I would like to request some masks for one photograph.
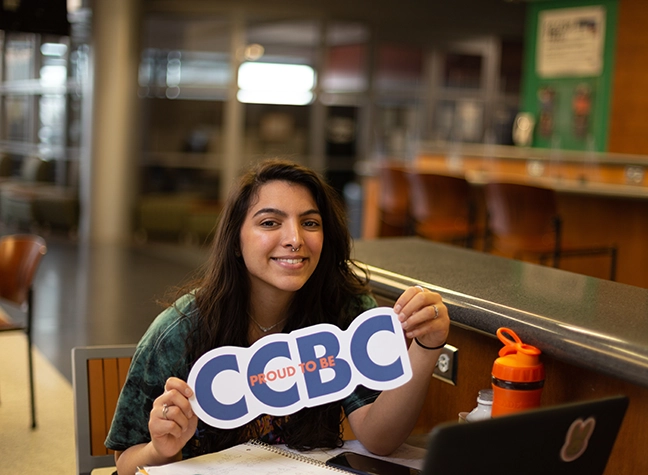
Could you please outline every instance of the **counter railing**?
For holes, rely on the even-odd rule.
[[[432,379],[426,399],[412,435],[423,437],[438,423],[457,419],[458,413],[473,408],[478,391],[490,387],[492,366],[502,346],[495,336],[497,329],[503,326],[513,329],[524,342],[541,348],[546,375],[541,404],[545,406],[623,394],[629,397],[630,404],[605,473],[617,475],[648,473],[648,459],[644,455],[648,440],[648,335],[648,290],[552,268],[495,256],[463,248],[432,242],[421,238],[407,237],[355,241],[352,256],[369,275],[370,285],[380,305],[391,305],[408,285],[420,285],[441,294],[449,310],[452,325],[447,343],[456,349],[452,378]]]
[[[394,301],[408,285],[421,285],[440,294],[449,308],[452,324],[495,337],[498,327],[508,327],[523,335],[525,342],[538,347],[545,353],[561,360],[648,387],[648,330],[645,323],[648,318],[648,290],[604,280],[427,241],[419,238],[394,238],[356,242],[356,255],[368,273],[372,289],[377,296]],[[444,285],[446,281],[457,283],[454,288]],[[558,284],[553,287],[542,285],[552,281]],[[435,271],[425,272],[426,265]],[[536,292],[544,290],[544,295],[538,296]],[[487,268],[486,275],[479,275]]]

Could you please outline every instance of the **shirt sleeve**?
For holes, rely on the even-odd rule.
[[[139,343],[129,369],[126,381],[120,393],[112,423],[104,445],[109,449],[123,451],[134,445],[151,441],[148,426],[149,416],[155,399],[163,393],[166,380],[173,375],[186,380],[186,375],[181,373],[186,337],[190,324],[188,316],[192,308],[193,299],[186,296],[161,313],[151,325]]]
[[[360,385],[356,388],[352,394],[348,396],[342,401],[342,405],[344,412],[347,417],[354,411],[365,405],[373,403],[380,394],[380,391],[372,390]]]

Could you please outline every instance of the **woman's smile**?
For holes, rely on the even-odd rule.
[[[295,265],[300,264],[306,260],[303,258],[274,258],[272,259],[282,264]]]

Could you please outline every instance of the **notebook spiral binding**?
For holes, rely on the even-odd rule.
[[[350,472],[332,466],[326,465],[326,463],[320,461],[301,454],[286,450],[280,447],[273,445],[271,445],[257,439],[253,439],[245,443],[247,444],[256,446],[277,454],[305,463],[322,467],[334,472],[347,474]]]

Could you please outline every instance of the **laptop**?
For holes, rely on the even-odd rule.
[[[590,475],[603,474],[627,408],[629,399],[625,396],[615,396],[602,399],[554,406],[531,410],[481,421],[465,423],[445,423],[437,425],[430,433],[422,475],[459,475],[509,473],[532,475],[586,474]]]

